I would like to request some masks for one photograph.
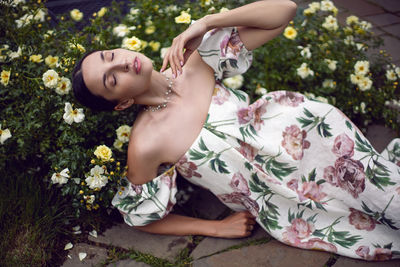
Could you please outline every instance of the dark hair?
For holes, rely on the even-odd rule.
[[[87,87],[84,81],[81,68],[83,60],[88,56],[99,50],[92,50],[94,51],[87,52],[79,61],[75,66],[72,75],[72,84],[74,95],[78,102],[87,107],[93,110],[100,111],[109,111],[113,110],[118,103],[118,101],[113,101],[107,100],[101,96],[97,96],[91,93]]]

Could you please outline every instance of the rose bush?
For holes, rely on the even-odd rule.
[[[162,57],[173,38],[185,29],[193,19],[198,19],[205,15],[234,8],[236,4],[220,1],[202,1],[198,5],[185,0],[177,6],[174,1],[138,0],[123,8],[117,2],[92,14],[84,14],[78,10],[71,10],[57,17],[50,14],[41,1],[15,1],[11,4],[0,3],[1,20],[0,49],[1,76],[0,87],[0,168],[2,176],[15,177],[23,173],[28,175],[30,179],[45,180],[51,190],[58,190],[70,203],[76,216],[91,214],[95,210],[107,210],[118,186],[124,186],[121,178],[125,175],[126,153],[131,126],[137,113],[137,107],[121,112],[93,112],[77,103],[71,92],[71,71],[76,63],[86,51],[122,47],[141,52],[153,59],[155,70],[161,67]],[[338,25],[336,20],[337,10],[330,1],[314,2],[305,10],[299,9],[297,16],[281,35],[254,52],[253,67],[245,74],[226,81],[230,86],[240,88],[248,92],[252,100],[268,91],[285,90],[302,92],[318,101],[328,101],[334,104],[362,128],[372,121],[381,121],[394,129],[399,129],[396,110],[400,94],[398,84],[400,69],[390,64],[390,60],[383,51],[369,60],[366,53],[371,48],[379,47],[380,39],[371,33],[369,24],[353,16],[347,18],[347,25]],[[332,175],[330,181],[345,188],[355,197],[363,190],[363,174],[359,172],[359,166],[348,157],[352,147],[344,137],[338,137],[336,149],[340,156],[334,166],[327,167],[326,175]],[[238,115],[240,123],[248,123],[256,129],[263,123],[262,116],[267,107],[267,101],[259,100],[248,108],[240,111]],[[301,158],[302,153],[288,146],[297,142],[305,150],[308,146],[306,135],[289,128],[286,136],[288,147],[295,158]],[[247,194],[236,192],[230,195],[220,197],[226,201],[252,207],[255,215],[258,211],[258,206],[248,200]],[[290,105],[298,105],[304,98],[295,93],[276,93],[275,100]],[[189,161],[181,164],[189,176],[200,176]],[[344,178],[350,174],[341,172],[342,166],[353,166],[354,184]],[[245,184],[238,175],[232,183],[242,193]],[[221,103],[225,100],[229,92],[215,89]],[[244,156],[252,158],[254,153],[243,148],[238,148]],[[310,186],[313,196],[316,189]]]

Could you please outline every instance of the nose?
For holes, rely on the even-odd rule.
[[[132,68],[126,60],[122,60],[124,61],[116,62],[111,62],[110,66],[110,70],[112,71],[116,71],[129,72],[130,69]]]

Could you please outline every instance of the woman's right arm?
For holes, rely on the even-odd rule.
[[[172,235],[198,235],[227,238],[237,238],[249,236],[255,223],[254,217],[247,211],[237,212],[221,220],[206,220],[173,214],[169,214],[162,219],[151,223],[145,226],[135,226],[135,228],[148,233]]]

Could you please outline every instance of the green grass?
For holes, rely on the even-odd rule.
[[[10,177],[10,173],[16,174],[19,164],[7,165],[7,169],[0,172],[0,228],[2,232],[0,236],[0,266],[53,266],[58,265],[63,261],[65,254],[62,241],[68,233],[64,223],[67,219],[67,206],[63,200],[58,196],[56,190],[48,190],[42,179],[42,175],[39,171],[31,169],[27,172],[16,176]]]

